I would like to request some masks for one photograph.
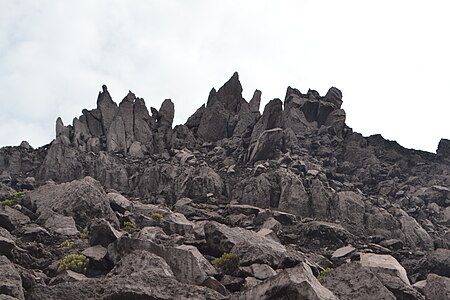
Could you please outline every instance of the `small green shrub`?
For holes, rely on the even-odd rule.
[[[5,205],[12,206],[18,204],[19,200],[24,197],[26,193],[24,192],[18,192],[10,194],[10,199],[6,199],[0,202],[0,206],[7,206]]]
[[[151,218],[156,221],[159,221],[165,217],[162,214],[158,213],[154,213],[150,215],[150,219]]]
[[[215,268],[222,271],[223,273],[227,274],[231,274],[238,270],[239,266],[239,261],[240,261],[239,257],[235,254],[231,253],[224,253],[221,257],[214,260],[213,263],[214,268]]]
[[[320,272],[318,276],[317,277],[318,281],[319,280],[323,278],[331,272],[332,272],[333,269],[332,269],[328,267],[327,267],[321,271]]]
[[[242,286],[242,290],[243,288],[244,290],[248,289],[252,287],[252,284],[248,283],[244,283]]]
[[[26,192],[15,192],[17,193],[12,193],[10,196],[15,199],[17,200],[23,198],[26,194]]]
[[[60,245],[61,247],[65,247],[69,248],[73,247],[74,243],[74,242],[68,240],[64,240]]]
[[[5,200],[4,200],[0,202],[0,206],[12,206],[18,203],[15,200],[7,199]]]
[[[131,234],[135,232],[137,228],[136,229],[136,225],[132,222],[127,221],[123,222],[123,229],[129,233]]]
[[[89,260],[86,256],[77,254],[70,254],[66,256],[60,261],[57,271],[62,272],[67,270],[71,270],[77,272],[83,273],[87,271],[87,266],[89,262]]]
[[[84,227],[81,232],[81,238],[83,239],[87,239],[88,237],[88,232],[87,227]]]

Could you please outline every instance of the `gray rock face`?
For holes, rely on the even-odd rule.
[[[108,277],[111,277],[121,275],[126,276],[130,276],[134,274],[145,273],[143,274],[150,273],[154,275],[161,275],[164,277],[170,277],[174,278],[174,275],[170,267],[163,258],[149,252],[142,250],[137,250],[131,252],[122,258],[113,269],[109,272]]]
[[[429,273],[433,273],[437,275],[443,276],[450,277],[450,250],[448,249],[439,248],[429,253],[419,261],[415,269],[419,273],[424,275]]]
[[[11,252],[16,246],[15,242],[14,241],[14,237],[5,229],[1,227],[0,228],[0,255],[4,255],[8,257],[12,257],[12,252]]]
[[[434,274],[429,274],[427,278],[426,283],[424,290],[424,292],[426,299],[450,299],[450,278],[446,277],[439,276]]]
[[[41,213],[40,218],[44,222],[43,226],[50,231],[64,236],[71,237],[79,235],[74,219],[70,216],[64,216],[60,214],[54,212],[50,210],[47,210]]]
[[[287,269],[257,285],[248,289],[249,290],[233,295],[229,298],[234,300],[273,299],[282,299],[288,295],[289,299],[298,299],[333,300],[338,299],[331,291],[321,285],[317,279],[313,275],[309,267],[304,262],[298,266],[291,269]]]
[[[2,227],[10,231],[12,231],[26,224],[30,223],[30,218],[22,213],[18,210],[9,206],[5,205],[6,206],[0,206],[0,227]]]
[[[264,111],[261,117],[256,124],[253,130],[251,137],[251,142],[252,144],[256,143],[258,139],[265,130],[273,129],[282,127],[282,103],[280,99],[275,99],[268,102],[264,109]]]
[[[351,298],[351,293],[362,298],[424,299],[406,280],[405,269],[412,283],[425,279],[432,273],[448,278],[450,195],[450,175],[449,142],[442,139],[437,154],[407,149],[378,135],[365,138],[345,125],[346,114],[342,108],[342,93],[333,86],[324,97],[312,89],[305,94],[288,87],[284,103],[277,98],[269,102],[260,115],[261,92],[256,90],[249,103],[243,97],[238,75],[234,74],[222,88],[211,91],[207,102],[185,124],[173,128],[174,104],[166,99],[158,109],[147,109],[144,100],[130,92],[117,106],[105,86],[99,96],[96,109],[82,110],[82,115],[66,126],[61,118],[56,121],[56,138],[51,144],[35,149],[24,143],[17,147],[0,147],[0,254],[8,255],[20,275],[28,299],[88,298],[127,299],[214,299],[234,293],[246,292],[262,284],[268,296],[285,290],[285,297],[301,295],[304,288],[317,294],[321,287],[307,280],[298,286],[298,276],[282,270],[306,261],[315,275],[328,267],[335,270],[322,279],[322,283],[333,277],[336,296]],[[65,255],[81,252],[91,259],[86,274],[57,273],[58,263]],[[223,267],[212,268],[211,263],[227,251],[240,257],[238,266],[230,273]],[[121,236],[118,223],[133,222],[137,228]],[[364,257],[356,265],[352,262],[340,271],[340,265],[357,258],[361,252]],[[80,230],[89,227],[88,241],[80,239]],[[370,280],[377,289],[377,293],[367,284]],[[50,179],[62,184],[45,182]],[[346,273],[357,274],[352,279]]]
[[[4,256],[0,254],[0,295],[5,295],[9,296],[14,297],[20,300],[24,300],[24,293],[22,287],[22,281],[20,275],[12,263]]]
[[[287,251],[285,247],[272,239],[266,238],[251,231],[239,228],[231,228],[216,222],[208,222],[204,227],[206,241],[209,247],[218,253],[226,253],[230,252],[238,255],[241,265],[250,265],[254,263],[267,264],[272,267],[277,268],[289,263],[296,259],[301,260],[300,254],[296,257]]]
[[[91,279],[87,281],[62,283],[52,286],[39,286],[34,289],[28,299],[37,300],[45,299],[52,300],[56,300],[68,298],[76,300],[93,299],[192,299],[207,300],[223,299],[222,295],[210,289],[191,285],[183,284],[170,277],[160,274],[156,276],[149,273],[144,273],[145,277],[141,274],[133,275],[120,275],[109,278],[101,279]]]
[[[375,274],[368,269],[363,267],[357,262],[353,262],[349,263],[346,263],[335,269],[320,280],[322,284],[336,295],[340,300],[361,300],[372,299],[395,300],[396,298],[382,283]]]
[[[88,230],[89,234],[88,236],[89,242],[92,246],[99,245],[106,247],[113,242],[122,236],[122,233],[121,233],[111,226],[111,225],[107,220],[103,219],[95,219],[91,221]]]
[[[114,224],[118,225],[118,221],[109,204],[106,194],[98,181],[90,177],[85,177],[84,179],[78,180],[68,183],[58,184],[50,183],[42,186],[38,189],[29,193],[28,200],[31,208],[39,214],[43,214],[47,210],[51,210],[59,214],[74,218],[77,225],[83,227],[90,223],[93,218],[105,218]]]
[[[382,276],[384,276],[380,274],[386,274],[397,277],[403,281],[406,285],[410,285],[410,283],[405,270],[398,262],[395,258],[389,255],[381,255],[375,254],[365,253],[361,254],[360,261],[362,266],[369,269],[373,272]]]
[[[97,120],[101,120],[103,130],[94,129],[99,127],[97,126],[89,124],[94,122],[88,122],[89,126],[92,136],[99,136],[103,132],[108,132],[114,118],[117,113],[118,109],[117,104],[114,103],[105,85],[102,86],[103,91],[99,95],[97,101],[97,105],[99,112],[100,110],[100,115],[95,118],[93,113],[91,117]]]
[[[249,161],[252,162],[273,158],[275,150],[282,148],[283,130],[280,128],[272,128],[274,129],[264,130],[258,138],[254,147],[249,149]]]

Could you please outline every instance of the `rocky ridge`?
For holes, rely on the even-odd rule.
[[[374,299],[449,299],[450,281],[450,140],[441,139],[436,154],[404,148],[378,135],[365,137],[346,126],[341,91],[333,87],[323,96],[311,89],[305,94],[294,88],[288,87],[284,101],[273,99],[260,114],[261,91],[256,90],[248,103],[243,97],[239,77],[236,72],[219,90],[212,89],[207,100],[184,124],[173,127],[174,105],[171,100],[165,100],[158,110],[152,107],[148,110],[144,100],[130,92],[117,106],[105,86],[99,94],[96,109],[82,111],[82,115],[66,126],[59,117],[56,122],[56,139],[47,145],[34,150],[26,141],[17,147],[3,147],[0,153],[0,299]],[[61,270],[61,261],[69,254],[84,255],[89,261],[85,267]]]

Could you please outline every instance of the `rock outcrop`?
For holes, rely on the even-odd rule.
[[[378,135],[364,137],[346,125],[342,91],[332,86],[323,97],[314,89],[303,93],[289,86],[284,99],[265,100],[261,91],[256,90],[249,102],[243,98],[239,77],[236,72],[221,88],[211,90],[206,102],[184,124],[173,127],[175,104],[167,98],[156,110],[130,91],[118,105],[114,102],[105,85],[99,94],[96,109],[86,110],[68,126],[59,117],[56,121],[56,137],[50,144],[34,149],[25,141],[18,147],[0,148],[0,299],[338,299],[446,299],[450,274],[450,142],[442,138],[436,154],[407,149]],[[262,115],[259,106],[266,102]]]

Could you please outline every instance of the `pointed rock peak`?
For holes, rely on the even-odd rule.
[[[216,92],[215,88],[212,88],[209,94],[207,102],[207,106],[212,106],[217,99],[217,90]]]
[[[104,93],[108,92],[107,87],[106,85],[102,85],[102,87],[103,93]]]
[[[58,126],[64,127],[64,124],[61,117],[58,117],[56,121],[56,126],[58,129]]]
[[[336,105],[338,109],[339,108],[340,108],[343,102],[342,99],[342,93],[339,89],[335,87],[331,87],[323,99],[323,101],[332,103]]]
[[[135,94],[130,91],[129,91],[127,95],[122,101],[123,102],[131,102],[133,103],[136,98]]]
[[[289,85],[286,92],[285,101],[287,101],[287,100],[291,95],[295,95],[301,97],[302,95],[302,94],[298,89],[294,88],[293,88],[290,86]]]
[[[174,105],[171,99],[166,99],[162,104],[160,109],[158,112],[158,123],[162,126],[164,126],[171,127],[173,122],[174,116]]]
[[[241,96],[242,90],[243,90],[241,84],[239,80],[239,76],[237,72],[235,72],[231,78],[219,89],[218,93],[220,94]]]
[[[262,92],[260,90],[256,89],[254,93],[252,98],[249,103],[249,107],[251,112],[259,112],[260,108],[261,96]]]
[[[308,99],[313,100],[319,100],[321,98],[319,93],[315,90],[309,89],[306,96],[307,96]]]

